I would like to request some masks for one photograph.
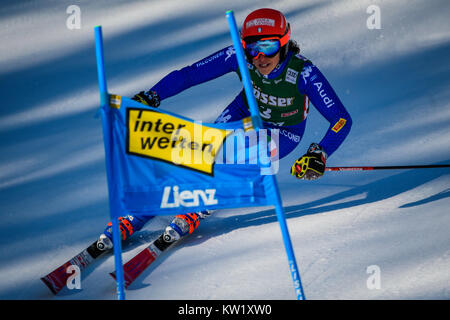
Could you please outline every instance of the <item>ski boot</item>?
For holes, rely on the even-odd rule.
[[[110,238],[108,238],[105,234],[101,234],[98,240],[97,241],[97,249],[101,251],[106,251],[113,248],[113,244]]]
[[[208,217],[212,211],[204,210],[196,213],[189,213],[176,216],[170,224],[170,225],[166,227],[163,238],[165,242],[170,243],[174,242],[187,235],[192,233],[198,227],[200,222],[199,220]]]
[[[145,224],[149,220],[154,216],[141,216],[137,217],[130,215],[128,215],[123,217],[119,217],[119,227],[121,234],[122,241],[127,239],[135,232],[140,230]],[[112,230],[112,222],[109,222],[103,233],[100,236],[97,242],[97,247],[101,250],[107,250],[112,248],[113,244],[112,239],[113,241]]]

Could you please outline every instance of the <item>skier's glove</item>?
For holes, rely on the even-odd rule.
[[[160,104],[160,98],[158,94],[154,91],[146,91],[148,92],[141,91],[132,98],[132,100],[134,100],[145,105],[157,108]]]
[[[325,170],[327,155],[325,151],[316,143],[312,143],[308,149],[307,153],[297,160],[296,161],[291,168],[291,175],[295,176],[300,179],[311,180],[315,180],[323,176]]]

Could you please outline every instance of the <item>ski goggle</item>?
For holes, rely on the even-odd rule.
[[[242,39],[243,47],[247,54],[254,59],[257,59],[261,54],[268,57],[272,57],[276,55],[279,51],[281,47],[285,46],[288,42],[290,38],[291,31],[290,29],[290,25],[288,24],[286,32],[281,38],[277,36],[273,37],[268,37],[256,40],[257,41],[249,41],[248,43]]]
[[[270,39],[262,39],[255,42],[249,43],[248,44],[244,42],[244,49],[253,59],[257,59],[261,54],[271,58],[277,54],[281,47],[280,38],[272,38]]]

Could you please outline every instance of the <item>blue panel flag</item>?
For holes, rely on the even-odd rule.
[[[270,197],[275,194],[272,184],[267,178],[271,164],[267,153],[271,142],[264,130],[254,131],[250,117],[237,122],[213,124],[196,121],[162,110],[147,106],[122,96],[110,95],[109,105],[101,107],[111,127],[110,139],[106,145],[110,159],[105,162],[113,174],[111,183],[115,184],[118,199],[114,201],[121,210],[114,210],[120,215],[126,214],[141,215],[168,215],[210,209],[273,205],[276,201]]]

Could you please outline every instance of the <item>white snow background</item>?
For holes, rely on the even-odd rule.
[[[328,78],[353,118],[353,130],[338,151],[330,157],[327,166],[403,165],[450,163],[450,2],[446,0],[300,1],[213,1],[199,0],[111,1],[39,0],[19,1],[1,0],[0,8],[0,299],[116,299],[116,284],[108,274],[115,269],[113,255],[103,259],[82,275],[81,290],[65,289],[55,297],[39,279],[90,244],[103,230],[109,219],[101,121],[95,116],[99,103],[93,27],[103,25],[106,71],[109,92],[129,96],[149,88],[167,73],[193,63],[231,43],[225,12],[232,9],[240,26],[247,13],[259,7],[272,7],[284,12],[292,26],[292,38],[297,40],[304,55],[313,61]],[[448,169],[433,169],[327,173],[320,180],[312,182],[296,180],[288,172],[293,161],[302,155],[311,142],[319,142],[328,128],[328,124],[312,106],[305,135],[298,149],[282,161],[277,175],[290,232],[307,299],[450,299],[450,177]],[[126,292],[127,299],[296,299],[277,220],[272,208],[243,208],[234,210],[222,210],[202,223],[194,234],[167,252],[137,279]],[[213,121],[243,87],[234,73],[221,78],[188,90],[163,102],[160,107],[198,120]],[[124,263],[156,238],[172,217],[157,217],[123,246]],[[71,30],[65,25],[70,16],[66,9],[75,4],[81,9],[81,28]],[[369,5],[380,7],[381,29],[368,29]],[[369,286],[373,270],[379,270],[379,288]]]

